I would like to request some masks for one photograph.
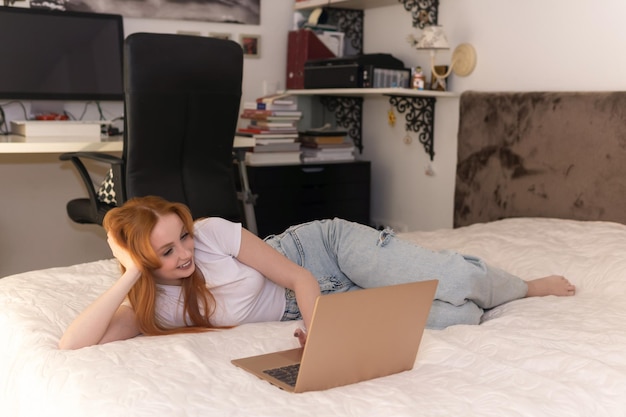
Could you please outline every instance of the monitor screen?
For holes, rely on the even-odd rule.
[[[53,11],[10,7],[0,7],[0,99],[57,100],[123,100],[123,69],[122,65],[123,31],[123,21],[121,15]]]

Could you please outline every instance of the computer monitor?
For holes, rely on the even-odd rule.
[[[96,100],[123,100],[123,20],[120,15],[55,11],[12,7],[0,7],[0,99],[85,101]]]

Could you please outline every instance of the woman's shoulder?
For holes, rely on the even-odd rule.
[[[203,249],[231,254],[238,252],[241,239],[241,223],[237,223],[218,217],[208,217],[196,221],[194,225],[194,237],[196,241],[196,249]]]
[[[198,219],[194,222],[194,229],[197,231],[205,231],[228,229],[232,230],[234,228],[241,227],[240,223],[233,222],[223,218],[219,217],[206,217]]]

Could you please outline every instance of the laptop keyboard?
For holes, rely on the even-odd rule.
[[[277,368],[264,370],[263,372],[295,388],[295,385],[300,367],[300,363]]]

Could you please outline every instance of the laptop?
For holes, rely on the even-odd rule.
[[[305,347],[233,360],[233,364],[287,391],[296,393],[323,390],[389,375],[412,369],[435,293],[438,280],[420,282],[381,287],[319,296],[316,301]]]

